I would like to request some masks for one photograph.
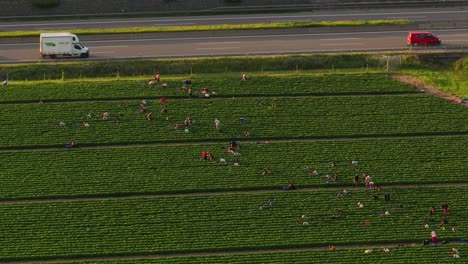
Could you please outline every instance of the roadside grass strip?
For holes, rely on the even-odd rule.
[[[0,261],[14,260],[67,258],[124,256],[168,253],[207,252],[262,249],[274,249],[332,245],[349,245],[410,242],[419,243],[430,238],[431,228],[437,229],[439,241],[456,241],[468,235],[463,227],[467,226],[468,194],[466,187],[435,188],[421,188],[395,189],[384,190],[391,195],[391,202],[385,202],[382,193],[362,189],[352,190],[344,197],[336,198],[335,191],[288,192],[216,196],[182,197],[93,201],[40,204],[15,204],[1,205],[0,225],[2,232],[0,243]],[[449,212],[446,216],[442,214],[440,207],[442,201],[449,202]],[[271,198],[276,204],[270,209],[258,209]],[[303,215],[307,216],[309,225],[303,225],[298,220]],[[431,206],[436,206],[437,213],[429,217],[428,211]],[[442,218],[447,219],[445,230],[437,225]],[[357,202],[363,202],[364,208],[357,208]],[[452,227],[458,228],[457,232],[452,232]],[[372,195],[378,196],[378,200],[373,200]]]
[[[73,33],[81,35],[93,35],[116,34],[129,34],[146,33],[169,32],[209,31],[234,30],[274,29],[301,28],[326,27],[349,26],[371,26],[394,25],[406,25],[414,23],[408,20],[400,19],[402,20],[374,20],[366,21],[362,20],[356,21],[332,21],[310,22],[285,22],[267,23],[245,24],[232,24],[210,25],[188,26],[149,27],[117,28],[91,29],[73,29]],[[57,30],[42,30],[40,31],[26,31],[4,32],[0,32],[0,38],[23,37],[39,37],[40,33],[49,32],[57,32]]]
[[[169,78],[156,85],[148,85],[149,77],[143,77],[139,80],[97,80],[92,79],[57,81],[39,81],[19,82],[11,81],[9,86],[3,88],[0,92],[0,103],[15,103],[28,102],[35,103],[42,99],[45,103],[57,101],[104,100],[139,99],[154,99],[163,96],[173,98],[188,98],[188,92],[182,89],[182,80],[191,79],[191,83],[185,86],[193,89],[194,98],[202,96],[201,89],[207,87],[210,93],[215,90],[217,97],[278,96],[330,95],[391,94],[397,94],[418,93],[417,89],[408,85],[395,81],[383,74],[349,74],[345,75],[339,74],[312,74],[310,75],[260,76],[253,76],[244,82],[239,78],[213,78],[201,76],[196,76],[192,78]],[[161,88],[162,82],[167,82],[168,88]]]
[[[355,173],[361,178],[361,187],[364,183],[363,173],[368,172],[373,182],[385,190],[387,185],[463,183],[468,183],[468,157],[466,153],[468,136],[456,136],[454,137],[435,137],[407,139],[375,139],[357,140],[271,143],[267,145],[252,143],[241,143],[240,156],[235,156],[227,152],[228,143],[131,147],[94,149],[82,148],[67,150],[0,152],[0,200],[10,200],[97,197],[121,197],[137,195],[179,194],[190,194],[204,192],[279,190],[291,180],[299,189],[310,187],[351,188]],[[204,150],[212,152],[215,158],[212,162],[201,159],[201,154]],[[335,172],[338,178],[337,182],[328,180],[326,175],[334,176]],[[262,176],[262,168],[270,168],[272,172]],[[235,161],[240,161],[240,166],[232,166]],[[313,175],[312,170],[317,170],[318,175]],[[353,160],[358,161],[356,165],[350,164]],[[335,166],[331,167],[331,161],[335,162]]]
[[[2,115],[0,119],[0,148],[29,148],[49,146],[62,147],[74,138],[83,146],[114,144],[203,141],[211,140],[218,141],[246,138],[244,132],[250,132],[249,139],[254,140],[351,137],[404,135],[408,136],[416,135],[466,134],[468,130],[468,113],[464,108],[434,97],[422,95],[409,96],[411,97],[393,96],[331,97],[267,98],[168,100],[166,104],[161,104],[157,101],[148,101],[146,113],[139,113],[140,102],[136,100],[132,102],[96,102],[44,104],[19,104],[2,106]],[[187,116],[192,116],[193,122],[186,133],[183,122]],[[213,121],[215,116],[221,120],[221,129],[217,132]],[[148,112],[153,112],[156,120],[147,120]],[[103,120],[103,112],[108,112],[108,120]],[[167,114],[161,114],[162,108],[167,108]],[[174,129],[175,124],[179,124],[179,129]]]

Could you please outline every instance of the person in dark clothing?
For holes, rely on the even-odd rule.
[[[359,184],[359,180],[360,182],[358,174],[355,174],[354,178],[353,179],[353,183],[356,188]]]

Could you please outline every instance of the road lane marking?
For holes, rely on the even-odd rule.
[[[362,45],[365,43],[323,43],[325,44],[320,44],[320,46],[335,46],[350,45]]]
[[[362,38],[329,38],[327,39],[318,39],[321,41],[332,41],[339,40],[337,41],[353,40],[358,40]]]
[[[57,30],[61,29],[59,30],[72,29],[77,29],[76,25],[75,27],[62,26],[52,27],[53,26],[49,27],[39,28],[34,29],[39,31],[48,30]]]
[[[130,46],[127,45],[119,45],[115,46],[100,46],[92,47],[93,49],[100,48],[126,48]]]
[[[197,43],[195,44],[201,45],[205,45],[220,44],[238,44],[242,43],[237,41],[235,42],[211,42]]]
[[[468,36],[468,34],[455,34],[451,35],[439,35],[437,36],[444,37],[449,37],[458,36],[456,37],[461,36]]]
[[[405,17],[401,16],[396,16],[394,17],[390,16],[386,18],[389,19],[396,19],[396,20],[400,19],[413,20],[415,18],[427,18],[427,16],[403,16]]]
[[[92,54],[105,54],[116,53],[114,51],[91,51]]]
[[[452,40],[448,39],[450,40],[444,39],[443,38],[443,42],[468,42],[468,39],[463,39],[465,40],[461,39],[463,40]]]
[[[198,50],[217,50],[232,49],[240,49],[240,47],[207,47],[205,48],[195,48]]]

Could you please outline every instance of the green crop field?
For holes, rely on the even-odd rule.
[[[456,246],[464,259],[468,249],[461,241],[467,237],[468,191],[468,113],[465,107],[422,93],[413,87],[399,83],[382,74],[347,74],[258,75],[252,74],[246,82],[222,74],[216,77],[197,75],[192,78],[195,95],[192,99],[181,89],[183,77],[168,77],[169,88],[146,85],[146,80],[92,80],[14,82],[0,91],[0,236],[0,262],[29,261],[33,263],[46,263],[59,259],[69,263],[321,263],[428,263],[450,263],[457,260],[449,256],[448,249]],[[364,182],[354,188],[352,180],[355,174],[361,177],[367,172],[381,191],[364,188]],[[422,246],[422,242],[429,239],[432,228],[436,229],[440,240],[450,245]],[[228,153],[227,148],[230,141],[240,141],[238,154]],[[199,97],[204,86],[215,92],[209,99]],[[202,160],[201,151],[213,152],[213,161]],[[183,123],[186,116],[192,116],[193,122],[185,132]],[[442,214],[440,202],[449,202],[449,214]],[[299,190],[282,191],[290,180]],[[301,214],[309,217],[308,227],[298,222]],[[139,113],[141,99],[147,100],[146,113]],[[64,148],[71,139],[76,139],[78,148]],[[344,188],[350,193],[340,198],[335,194]],[[218,132],[213,121],[216,116],[222,123]],[[427,215],[431,205],[438,211],[435,215]],[[273,209],[265,206],[270,198],[275,202]],[[147,120],[148,112],[154,112],[156,120]],[[336,252],[326,249],[331,244],[338,246]],[[169,98],[166,104],[158,102],[162,96]],[[385,254],[378,251],[385,246],[391,251]],[[368,247],[376,250],[371,254],[363,254]],[[109,112],[109,118],[103,121],[102,112]],[[337,174],[336,182],[325,176]],[[390,201],[384,201],[384,194],[390,194]],[[264,167],[272,171],[262,176]],[[164,106],[168,110],[166,114],[159,113]],[[174,124],[181,124],[181,129],[174,129]],[[447,223],[442,227],[438,224],[445,219]]]
[[[312,80],[309,75],[281,75],[273,76],[257,75],[249,76],[248,82],[243,82],[239,79],[225,78],[213,78],[196,75],[191,78],[169,77],[161,80],[168,83],[168,88],[162,88],[158,85],[148,85],[147,80],[151,77],[137,79],[111,80],[94,81],[89,80],[14,82],[5,89],[0,90],[0,103],[11,102],[38,102],[39,100],[50,101],[102,100],[107,99],[126,99],[157,98],[161,96],[181,98],[187,98],[187,92],[181,89],[183,80],[190,79],[193,83],[188,86],[193,88],[195,96],[200,96],[203,86],[215,91],[218,97],[226,97],[304,95],[332,95],[355,94],[391,94],[414,93],[419,92],[415,88],[388,78],[382,74],[341,74],[331,75],[323,74],[321,75],[314,75]]]
[[[260,146],[255,143],[242,144],[239,157],[226,153],[227,144],[182,145],[168,146],[163,145],[132,148],[123,148],[77,149],[71,152],[62,150],[9,152],[0,152],[1,166],[1,174],[0,199],[14,199],[120,195],[176,193],[268,189],[279,189],[289,181],[293,181],[299,188],[331,186],[335,187],[351,185],[354,174],[368,172],[377,185],[435,183],[468,183],[466,175],[462,173],[455,173],[453,169],[463,172],[468,170],[468,159],[465,148],[460,147],[468,143],[467,137],[405,139],[379,139],[352,141],[330,141],[275,143]],[[338,175],[338,181],[330,183],[323,177],[306,174],[305,166],[315,169],[321,174]],[[217,161],[212,163],[200,159],[203,150],[212,151]],[[262,177],[261,171],[265,166],[273,169],[271,174]],[[231,166],[237,158],[241,159],[241,166],[237,167]],[[358,166],[351,165],[352,160],[358,160]],[[330,167],[330,161],[335,161],[336,167]],[[219,163],[220,158],[225,158],[226,163]]]
[[[449,240],[468,235],[467,231],[462,228],[468,224],[465,216],[468,212],[468,187],[434,188],[388,189],[393,194],[391,203],[383,202],[383,194],[366,190],[351,190],[344,198],[336,198],[334,191],[290,192],[183,197],[66,202],[2,205],[1,227],[8,230],[8,236],[3,236],[0,245],[0,256],[21,258],[79,257],[101,255],[120,255],[124,253],[141,254],[253,249],[301,247],[326,244],[344,245],[358,243],[422,242],[431,231],[423,226],[427,223],[434,228],[443,216],[450,221],[445,230],[439,230],[439,238]],[[439,211],[433,218],[434,222],[428,219],[427,210],[435,204],[439,210],[440,199],[449,203],[451,210],[450,215],[445,216]],[[271,209],[258,210],[258,206],[272,198],[276,205]],[[301,215],[309,216],[310,226],[304,226],[297,222]],[[368,201],[371,194],[381,197],[376,201]],[[450,230],[453,226],[461,229],[456,234]],[[357,202],[364,202],[364,208],[357,208]],[[384,211],[389,211],[390,215],[384,215]],[[371,224],[365,225],[367,219]]]
[[[123,102],[95,102],[35,104],[10,104],[2,106],[2,116],[0,120],[0,147],[51,146],[65,145],[72,137],[84,145],[142,143],[180,141],[228,140],[243,138],[243,131],[249,131],[251,139],[318,138],[376,136],[434,134],[466,134],[468,130],[468,113],[465,109],[437,98],[422,95],[406,96],[390,95],[386,96],[350,96],[328,97],[259,98],[170,100],[164,105],[154,102],[148,102],[147,111],[155,112],[156,120],[148,121],[146,113],[139,113],[139,101]],[[174,123],[183,124],[185,117],[193,116],[194,124],[190,127],[189,133],[173,130]],[[215,132],[213,120],[217,116],[222,122],[221,132]],[[109,112],[109,120],[103,120],[100,115],[104,112]],[[168,109],[168,114],[159,114],[163,107]],[[83,122],[89,122],[90,128],[83,127]],[[259,101],[264,102],[266,106],[262,107],[258,105]],[[245,124],[240,124],[241,117],[245,120]],[[278,105],[274,108],[270,105],[274,103]],[[88,113],[92,118],[86,118]],[[62,121],[65,125],[59,126]]]

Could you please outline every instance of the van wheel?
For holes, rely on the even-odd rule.
[[[412,43],[413,46],[418,46],[418,43]]]

